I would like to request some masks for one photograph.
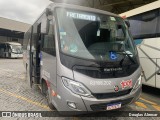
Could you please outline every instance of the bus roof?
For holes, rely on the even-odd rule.
[[[52,9],[52,10],[56,7],[60,7],[72,9],[80,10],[85,11],[98,13],[105,14],[113,16],[120,17],[119,15],[106,11],[101,10],[93,8],[87,7],[76,5],[64,3],[51,3],[50,6],[49,4],[47,8]],[[41,12],[41,14],[36,20],[34,23],[38,20],[41,15],[46,12],[46,8],[42,14]]]
[[[148,4],[138,8],[125,12],[120,14],[121,17],[127,17],[125,18],[129,17],[142,13],[153,10],[159,8],[160,8],[160,0],[156,1],[152,3]]]
[[[79,10],[85,11],[98,13],[105,14],[113,16],[115,16],[119,17],[119,15],[106,11],[101,10],[99,9],[88,7],[87,7],[76,5],[64,3],[52,3],[49,5],[51,8],[60,7],[67,8]]]
[[[59,7],[72,9],[85,11],[97,13],[102,14],[104,14],[116,17],[121,17],[119,15],[106,11],[101,10],[93,8],[87,7],[76,5],[64,3],[50,3],[52,4],[48,5],[47,9],[48,8],[52,10],[54,10],[54,8]],[[39,19],[39,17],[43,15],[46,11],[46,8],[35,21],[33,24],[35,24]],[[31,27],[30,27],[26,33],[30,30]]]

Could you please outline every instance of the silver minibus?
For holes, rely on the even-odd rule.
[[[25,35],[23,43],[24,59],[24,64],[28,72],[30,84],[32,86],[37,85],[41,88],[41,92],[46,96],[50,108],[55,108],[59,111],[104,111],[118,109],[134,102],[138,99],[141,93],[142,84],[141,83],[141,67],[139,61],[138,54],[131,35],[128,30],[130,24],[119,16],[109,12],[80,6],[61,3],[53,3],[46,8],[46,9],[32,26]]]

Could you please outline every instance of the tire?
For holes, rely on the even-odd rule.
[[[9,52],[9,58],[11,58],[11,54]]]
[[[47,87],[46,93],[46,97],[48,105],[51,110],[56,110],[56,109],[52,103],[51,100],[49,93],[49,91]]]
[[[42,78],[42,80],[41,89],[42,87],[41,91],[42,95],[46,97],[47,91],[46,93],[47,89],[47,86],[44,80]]]

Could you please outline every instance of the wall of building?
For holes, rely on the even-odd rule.
[[[23,39],[16,38],[10,37],[0,36],[0,42],[17,42],[22,44],[23,43]]]

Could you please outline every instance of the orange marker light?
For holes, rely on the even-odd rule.
[[[124,19],[126,19],[127,18],[125,14],[124,16],[120,16]]]
[[[57,93],[56,92],[52,90],[52,96],[57,96]]]

